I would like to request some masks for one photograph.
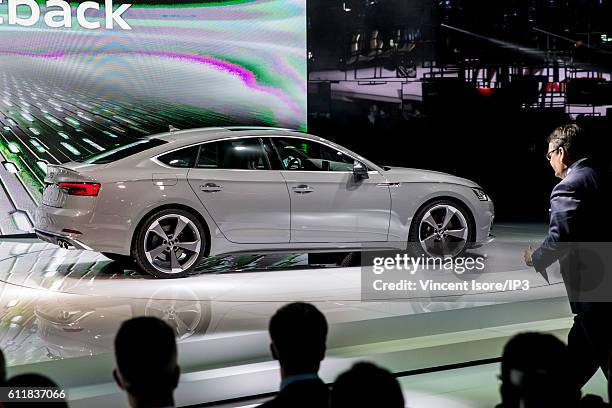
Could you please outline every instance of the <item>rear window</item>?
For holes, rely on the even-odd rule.
[[[195,161],[198,155],[199,146],[193,146],[185,148],[172,152],[168,153],[157,158],[159,161],[167,165],[172,167],[183,168],[189,168],[194,167]]]
[[[112,149],[102,153],[97,154],[76,160],[76,161],[88,164],[108,164],[130,156],[167,143],[168,142],[158,139],[153,138],[149,139],[140,139],[129,144]]]

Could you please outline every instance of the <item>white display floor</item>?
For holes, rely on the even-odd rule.
[[[266,329],[269,318],[280,305],[297,300],[312,302],[324,312],[330,324],[329,351],[321,373],[326,381],[333,381],[337,373],[359,359],[373,360],[398,372],[499,356],[504,342],[513,334],[526,328],[553,331],[563,336],[571,321],[564,288],[553,270],[550,286],[537,274],[522,264],[521,250],[529,243],[536,244],[542,239],[545,225],[498,225],[495,232],[500,239],[476,251],[494,258],[503,270],[495,271],[515,279],[528,279],[533,289],[526,292],[490,294],[486,297],[462,296],[444,299],[406,299],[400,302],[361,302],[361,268],[313,267],[307,265],[304,256],[233,257],[220,261],[214,271],[176,280],[157,280],[122,267],[93,252],[64,250],[35,240],[0,240],[0,346],[5,352],[10,374],[32,371],[47,373],[70,391],[71,406],[122,406],[124,397],[112,382],[112,341],[121,322],[133,316],[148,315],[161,317],[174,327],[179,339],[179,352],[183,375],[176,396],[180,406],[260,394],[277,390],[278,380],[277,363],[270,359]]]

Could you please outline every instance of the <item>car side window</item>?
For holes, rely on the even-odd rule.
[[[269,170],[270,166],[259,138],[238,138],[206,143],[200,145],[200,151],[196,166],[198,168],[223,169]]]
[[[194,166],[198,153],[199,146],[191,146],[186,148],[180,149],[163,155],[158,157],[159,161],[167,165],[172,167],[183,168],[190,168]]]
[[[309,139],[273,137],[272,139],[281,160],[283,168],[286,170],[351,172],[353,169],[354,159],[339,150]]]

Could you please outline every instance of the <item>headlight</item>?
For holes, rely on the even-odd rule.
[[[472,188],[473,191],[480,201],[488,201],[489,199],[487,195],[482,189],[476,188]]]

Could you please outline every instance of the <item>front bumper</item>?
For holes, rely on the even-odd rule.
[[[39,229],[35,229],[35,232],[38,238],[42,240],[59,246],[65,249],[71,249],[91,250],[93,249],[84,244],[77,239],[71,236],[67,235],[62,235],[46,231]]]
[[[478,217],[476,217],[476,233],[474,241],[470,246],[472,248],[476,248],[490,243],[496,238],[492,233],[495,215],[494,206],[493,202],[490,200],[481,202],[481,206]]]
[[[475,242],[469,244],[468,247],[472,249],[481,247],[490,243],[495,240],[495,236],[493,234],[489,233],[489,235],[486,239],[481,241]]]

